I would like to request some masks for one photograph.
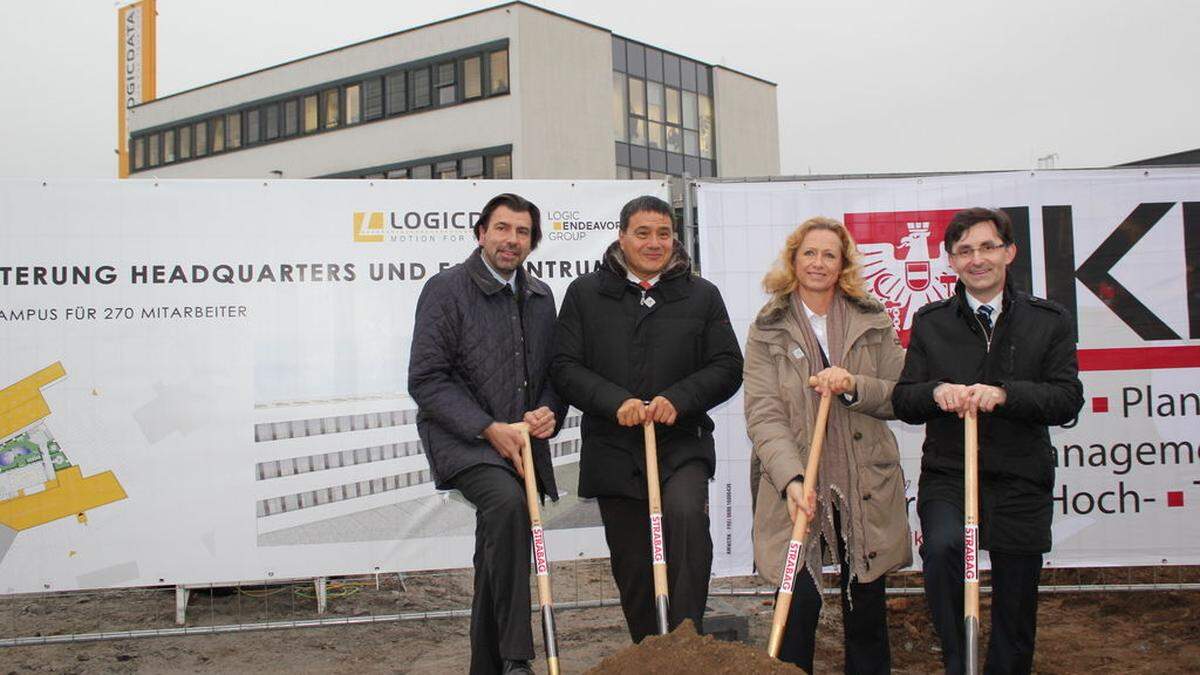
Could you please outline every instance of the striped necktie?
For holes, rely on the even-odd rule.
[[[989,339],[992,335],[993,329],[992,316],[994,309],[989,305],[983,303],[976,311],[976,315],[983,326],[986,334]]]

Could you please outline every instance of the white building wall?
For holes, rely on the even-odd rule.
[[[716,137],[717,170],[721,177],[767,176],[779,174],[779,151],[778,112],[775,85],[715,65],[713,73]]]
[[[512,7],[518,18],[518,31],[510,53],[515,55],[513,73],[513,91],[519,93],[520,121],[518,137],[514,144],[514,177],[532,179],[611,179],[615,177],[615,154],[612,124],[612,76],[611,35],[609,31],[586,25],[523,5]]]

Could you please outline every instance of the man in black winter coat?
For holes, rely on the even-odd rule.
[[[659,198],[644,196],[633,200],[621,210],[619,239],[607,249],[601,268],[574,281],[568,288],[558,320],[552,376],[558,394],[583,412],[579,495],[598,498],[614,575],[632,639],[637,642],[656,632],[642,422],[653,419],[656,427],[669,590],[669,624],[672,629],[688,617],[701,627],[711,570],[712,547],[707,510],[707,483],[715,471],[713,423],[706,411],[731,397],[741,385],[743,360],[720,293],[713,284],[692,274],[690,259],[675,238],[671,207]]]
[[[528,275],[521,265],[541,239],[540,212],[535,205],[515,194],[502,194],[488,201],[474,227],[479,246],[465,261],[432,277],[423,288],[417,307],[409,370],[409,391],[419,407],[417,426],[438,489],[457,489],[477,508],[474,593],[471,626],[471,673],[531,673],[529,661],[534,657],[530,617],[530,523],[522,477],[523,436],[509,425],[522,420],[530,425],[536,477],[542,497],[558,498],[547,440],[554,435],[567,407],[557,398],[548,378],[556,306],[549,286]]]
[[[978,413],[979,452],[980,546],[990,552],[992,567],[991,637],[986,659],[988,673],[1027,673],[1031,671],[1035,641],[1038,586],[1043,555],[1050,550],[1055,457],[1047,426],[1069,423],[1083,406],[1072,318],[1061,305],[1015,290],[1006,272],[1016,253],[1010,220],[1003,211],[973,208],[956,213],[946,231],[945,247],[959,279],[954,297],[924,306],[916,315],[903,371],[893,393],[893,411],[904,422],[927,424],[917,502],[923,537],[921,548],[926,596],[941,643],[947,673],[964,671],[964,435],[962,417],[969,412]]]

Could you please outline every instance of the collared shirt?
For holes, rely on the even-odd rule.
[[[992,308],[991,320],[994,327],[1002,311],[1003,291],[1002,289],[995,297],[986,302],[981,301],[977,299],[969,292],[966,293],[966,298],[970,308],[973,313],[977,313],[980,306],[986,304]]]
[[[819,315],[814,312],[802,301],[801,302],[810,324],[827,359],[829,359],[830,352],[827,333],[827,315]],[[848,405],[853,404],[857,399],[857,392],[843,392],[841,395],[843,402]]]
[[[517,276],[516,271],[510,274],[509,278],[505,278],[496,270],[489,263],[486,256],[482,255],[479,257],[489,272],[493,275],[495,279],[503,284],[508,285],[514,296],[517,295]]]
[[[828,343],[827,332],[827,316],[817,314],[810,309],[802,300],[801,302],[809,322],[817,338],[819,343],[827,358],[830,352]]]
[[[633,273],[627,271],[627,279],[634,284],[640,286],[642,282],[642,279]],[[647,282],[652,286],[657,284],[661,277],[661,273],[645,281]]]

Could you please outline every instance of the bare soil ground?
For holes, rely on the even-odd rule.
[[[431,612],[469,607],[471,578],[468,570],[398,576],[345,580],[331,585],[328,618],[360,620],[362,624],[8,647],[0,647],[0,672],[65,672],[230,673],[234,672],[349,673],[376,672],[413,673],[467,672],[469,646],[467,617],[438,618]],[[1043,593],[1039,604],[1037,673],[1123,672],[1134,673],[1200,673],[1200,591],[1122,591]],[[0,639],[98,632],[173,628],[174,592],[170,589],[131,590],[0,597]],[[195,591],[188,609],[189,628],[317,619],[311,584],[243,588],[232,593]],[[583,672],[631,647],[619,606],[558,610],[559,648],[563,672]],[[939,672],[940,655],[921,595],[902,595],[889,598],[889,621],[895,673]],[[556,601],[563,603],[616,598],[606,561],[583,561],[556,565],[553,573]],[[1042,582],[1059,585],[1199,582],[1200,568],[1148,568],[1132,570],[1048,571]],[[840,672],[842,660],[840,604],[830,601],[822,615],[817,658],[818,672]],[[723,597],[724,601],[750,617],[750,648],[763,651],[772,616],[770,597]],[[673,648],[681,664],[698,655],[696,643],[681,638],[664,646],[659,656],[670,659]],[[714,593],[757,585],[754,578],[715,582]],[[919,575],[895,575],[894,586],[920,587]],[[647,668],[629,670],[636,660],[619,661],[614,672],[653,672]],[[536,613],[534,631],[537,653],[544,655]],[[985,641],[990,596],[983,595]],[[415,620],[385,620],[396,614],[423,616]],[[534,670],[545,673],[545,660],[539,657]]]

